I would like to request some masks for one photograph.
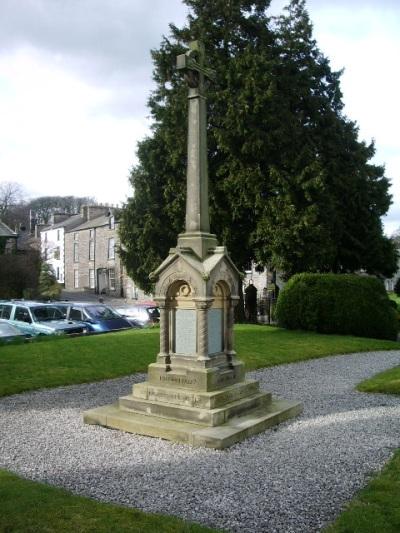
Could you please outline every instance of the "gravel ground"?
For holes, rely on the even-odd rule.
[[[400,351],[393,351],[330,357],[253,372],[248,375],[261,381],[261,387],[287,399],[301,399],[304,403],[304,412],[301,416],[224,451],[191,448],[157,439],[143,437],[83,424],[81,414],[87,408],[113,402],[121,395],[129,393],[132,383],[144,380],[143,375],[17,395],[0,400],[0,467],[13,471],[25,477],[63,487],[75,493],[106,501],[132,506],[146,511],[170,514],[233,532],[316,532],[337,516],[345,504],[391,456],[400,443],[400,397],[364,394],[354,391],[354,386],[363,379],[383,370],[400,364]]]

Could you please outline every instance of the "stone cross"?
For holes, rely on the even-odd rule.
[[[189,86],[188,135],[187,187],[185,235],[189,235],[193,238],[202,239],[202,235],[209,235],[208,180],[206,128],[207,130],[206,105],[206,100],[204,96],[205,78],[215,80],[215,72],[204,65],[205,61],[204,45],[199,41],[189,43],[189,51],[177,57],[177,68],[185,73],[185,78]]]

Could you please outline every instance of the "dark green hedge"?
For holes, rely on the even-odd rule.
[[[280,293],[277,304],[276,315],[279,325],[289,329],[299,329],[315,331],[322,333],[350,334],[365,337],[388,339],[397,339],[398,324],[395,311],[391,305],[383,285],[378,279],[365,276],[341,274],[311,274],[305,273],[293,276]]]

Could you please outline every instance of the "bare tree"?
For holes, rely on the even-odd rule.
[[[11,207],[22,203],[24,199],[24,191],[21,185],[15,182],[0,182],[0,218],[4,218],[7,213]]]

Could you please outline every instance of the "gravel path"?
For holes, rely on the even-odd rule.
[[[142,375],[84,385],[66,387],[17,395],[0,400],[0,466],[30,479],[47,482],[96,499],[132,506],[147,511],[171,514],[233,532],[316,532],[339,514],[343,506],[393,454],[394,449],[400,446],[400,397],[364,394],[353,391],[359,381],[380,371],[400,364],[400,351],[392,351],[331,357],[254,372],[248,375],[261,381],[261,387],[287,399],[301,399],[304,403],[304,413],[299,417],[224,451],[196,449],[159,440],[82,424],[81,412],[87,408],[113,402],[121,395],[129,393],[132,383],[144,380]]]

